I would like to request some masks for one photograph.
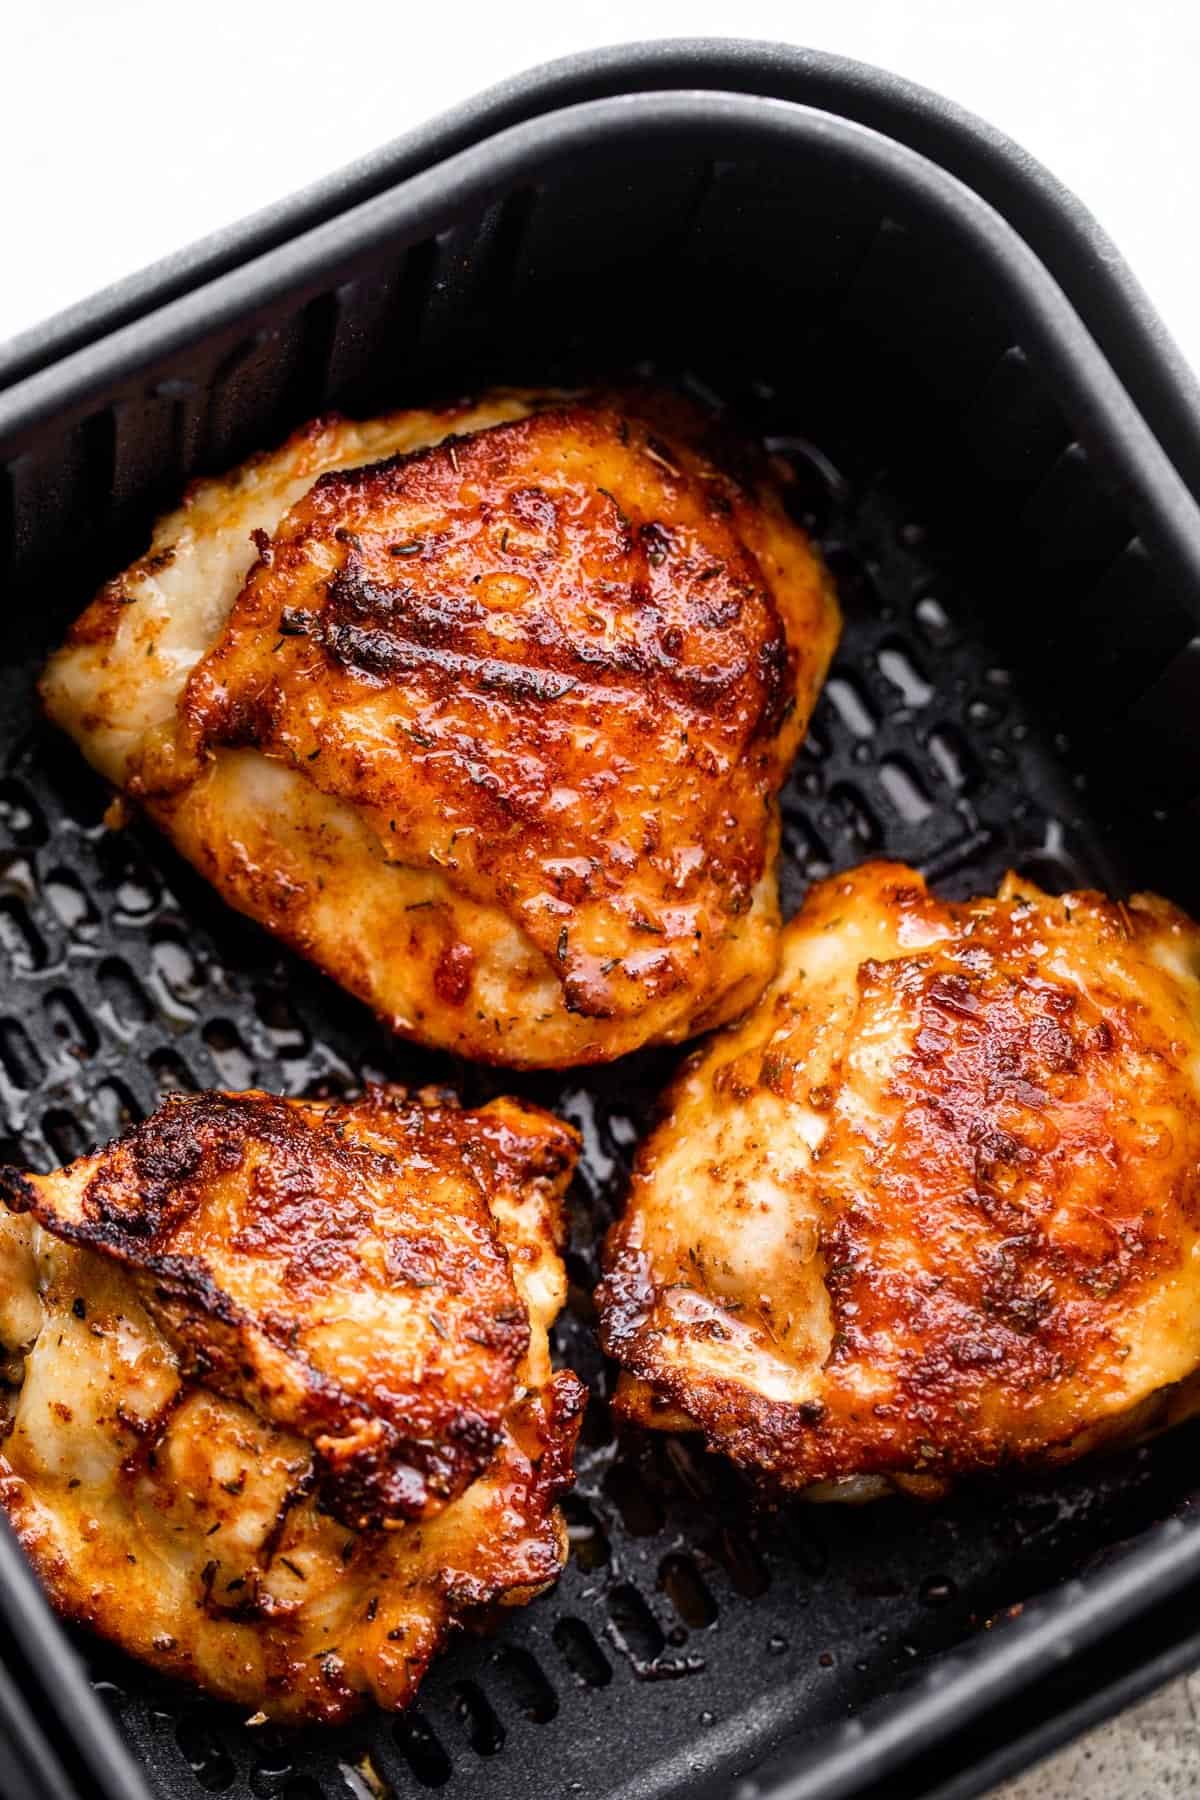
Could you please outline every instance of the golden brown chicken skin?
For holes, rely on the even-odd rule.
[[[0,1170],[0,1341],[4,1348],[6,1434],[0,1447],[0,1500],[59,1609],[162,1668],[273,1718],[337,1721],[371,1698],[403,1707],[452,1624],[489,1603],[523,1604],[558,1576],[567,1545],[555,1498],[567,1483],[584,1392],[574,1375],[551,1371],[546,1331],[564,1300],[560,1197],[578,1150],[574,1132],[546,1113],[503,1099],[475,1112],[377,1089],[357,1103],[290,1102],[259,1093],[179,1096],[109,1149],[47,1177]]]
[[[46,706],[232,902],[314,959],[403,1033],[486,1061],[559,1066],[607,1059],[650,1042],[678,1040],[741,1013],[768,980],[778,952],[776,795],[836,643],[837,611],[823,566],[785,512],[775,474],[686,401],[647,392],[586,397],[499,396],[462,415],[397,415],[398,454],[358,467],[335,426],[317,427],[278,453],[279,481],[259,469],[253,481],[287,503],[257,506],[254,545],[236,529],[168,592],[178,550],[222,529],[184,514],[158,532],[151,558],[100,595],[46,670]],[[221,563],[224,598],[178,649],[171,612]],[[282,474],[325,461],[325,473],[289,487]],[[242,582],[230,583],[226,565],[240,556]]]
[[[948,905],[906,867],[876,862],[819,884],[784,933],[782,968],[754,1011],[688,1061],[639,1157],[626,1213],[610,1235],[600,1298],[604,1344],[623,1366],[617,1409],[643,1425],[696,1430],[747,1469],[818,1497],[862,1498],[895,1486],[935,1493],[958,1473],[1068,1457],[1181,1417],[1195,1405],[1200,1317],[1200,929],[1167,902],[1144,894],[1122,904],[1089,892],[1052,897],[1010,874],[995,897]]]

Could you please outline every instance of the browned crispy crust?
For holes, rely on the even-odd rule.
[[[567,1485],[586,1391],[570,1371],[550,1372],[547,1333],[566,1286],[560,1258],[561,1198],[576,1152],[576,1134],[539,1109],[506,1099],[466,1112],[437,1098],[378,1091],[349,1103],[283,1102],[264,1094],[182,1096],[108,1150],[49,1177],[3,1171],[0,1216],[0,1338],[6,1353],[0,1501],[59,1610],[167,1671],[278,1720],[338,1722],[366,1703],[404,1707],[449,1631],[484,1607],[524,1604],[558,1576],[568,1548],[556,1498]]]
[[[449,1633],[497,1606],[525,1605],[558,1579],[567,1556],[566,1532],[555,1501],[572,1485],[574,1448],[587,1392],[571,1371],[558,1371],[541,1391],[516,1406],[489,1467],[459,1500],[426,1525],[350,1534],[303,1496],[303,1478],[289,1492],[260,1564],[221,1563],[216,1552],[206,1557],[180,1614],[130,1544],[143,1548],[137,1535],[98,1534],[85,1516],[86,1549],[65,1549],[35,1486],[0,1457],[0,1503],[59,1612],[149,1661],[163,1673],[194,1683],[212,1694],[286,1724],[342,1724],[371,1701],[397,1711],[408,1705]],[[133,1494],[179,1520],[180,1534],[220,1529],[220,1516],[239,1507],[237,1493],[203,1497],[170,1484],[190,1474],[189,1433],[225,1430],[225,1421],[196,1410],[137,1448],[121,1472],[128,1505]],[[287,1452],[248,1415],[238,1424],[237,1443],[244,1458],[278,1462]],[[281,1579],[293,1591],[280,1598]]]
[[[485,902],[497,894],[560,977],[569,1009],[599,1019],[627,1013],[686,984],[692,934],[668,929],[661,913],[705,888],[719,915],[745,912],[764,865],[763,788],[779,780],[776,735],[796,662],[763,577],[708,491],[693,489],[634,421],[580,406],[536,415],[436,449],[322,477],[290,514],[253,572],[220,644],[192,676],[182,704],[183,733],[171,752],[172,779],[219,747],[254,747],[304,770],[315,786],[364,810],[389,857],[438,861],[462,890]],[[471,983],[445,955],[447,1005],[463,1004]],[[689,876],[678,860],[685,844],[706,849],[704,877]],[[379,735],[365,755],[363,721],[367,711]],[[676,818],[690,827],[684,841],[669,826]]]
[[[627,1371],[617,1405],[643,1424],[700,1427],[714,1447],[791,1488],[870,1477],[924,1483],[1006,1463],[1067,1457],[1147,1423],[1200,1363],[1200,1300],[1193,1271],[1200,1229],[1200,1102],[1194,1068],[1200,1034],[1200,932],[1181,912],[1147,895],[1117,904],[1091,892],[1053,898],[1010,877],[999,897],[951,906],[936,899],[912,870],[876,863],[818,885],[785,935],[783,969],[756,1011],[688,1062],[639,1158],[628,1209],[610,1236],[600,1297],[603,1343]],[[745,1246],[768,1227],[777,1252],[769,1268],[748,1265]],[[829,961],[840,938],[858,946]]]
[[[653,1040],[675,1041],[738,1014],[768,980],[779,926],[773,874],[780,833],[775,798],[837,641],[837,610],[821,563],[787,513],[768,463],[685,400],[647,390],[554,404],[532,397],[530,414],[386,460],[324,473],[268,533],[227,622],[190,674],[173,718],[121,751],[120,779],[229,899],[320,963],[403,1032],[492,1062],[559,1066],[606,1059]],[[143,628],[129,610],[152,585],[148,562],[84,613],[43,683],[50,710],[117,771],[109,711],[142,683],[159,682],[160,601],[147,601],[146,657],[115,648]],[[238,809],[252,772],[247,758],[262,758],[300,784]],[[111,703],[79,714],[87,657],[113,686]]]
[[[181,1355],[184,1372],[314,1442],[326,1504],[347,1523],[357,1527],[436,1512],[485,1467],[495,1448],[530,1330],[490,1206],[497,1192],[519,1193],[531,1180],[557,1182],[575,1161],[575,1134],[550,1115],[499,1103],[477,1114],[374,1092],[352,1104],[286,1100],[262,1093],[177,1095],[101,1154],[47,1177],[0,1168],[0,1194],[12,1209],[28,1209],[57,1236],[112,1256],[136,1272],[142,1302]],[[354,1316],[346,1317],[336,1299],[347,1288],[354,1293]]]

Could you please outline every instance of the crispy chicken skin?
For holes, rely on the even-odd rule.
[[[488,1603],[523,1604],[557,1577],[567,1549],[555,1498],[568,1481],[584,1390],[570,1372],[551,1373],[546,1333],[566,1294],[559,1254],[561,1195],[578,1151],[575,1132],[541,1110],[502,1099],[474,1112],[377,1089],[355,1103],[294,1102],[259,1093],[178,1096],[108,1149],[46,1177],[0,1169],[0,1319],[7,1430],[0,1448],[0,1500],[59,1609],[162,1668],[273,1718],[338,1721],[370,1698],[403,1707],[453,1622]]]
[[[646,1426],[696,1430],[745,1468],[815,1497],[864,1498],[896,1486],[936,1494],[955,1473],[1076,1456],[1102,1442],[1139,1435],[1193,1408],[1200,1350],[1200,929],[1164,900],[1142,895],[1122,904],[1087,891],[1054,898],[1010,874],[995,897],[947,905],[909,868],[876,862],[818,884],[784,934],[781,970],[753,1012],[689,1059],[639,1157],[626,1213],[610,1234],[600,1299],[604,1345],[623,1364],[617,1410]]]
[[[403,1033],[484,1061],[555,1067],[608,1059],[652,1041],[677,1041],[738,1015],[761,991],[776,964],[778,793],[837,640],[837,609],[821,562],[784,510],[776,472],[687,401],[651,390],[575,397],[502,394],[445,414],[404,413],[366,426],[321,422],[225,480],[205,483],[156,531],[149,555],[99,594],[46,669],[45,706],[103,773],[133,796],[226,897],[317,962]]]

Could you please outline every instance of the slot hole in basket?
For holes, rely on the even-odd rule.
[[[22,903],[11,897],[5,897],[0,900],[0,955],[7,960],[12,971],[17,974],[30,974],[44,967],[47,960],[46,948],[43,940],[32,924]]]
[[[614,1588],[607,1598],[611,1632],[617,1644],[636,1664],[652,1664],[662,1656],[666,1646],[665,1634],[641,1595],[627,1582]]]
[[[0,780],[0,829],[10,841],[23,847],[34,847],[47,842],[48,832],[44,817],[36,802],[23,786],[11,778]]]
[[[879,824],[861,796],[848,783],[840,783],[831,790],[830,797],[835,819],[844,834],[852,840],[855,850],[861,852],[874,852],[883,840]]]
[[[108,784],[83,761],[73,743],[56,730],[38,735],[29,744],[21,759],[23,766],[35,772],[39,790],[47,803],[46,809],[51,815],[59,811],[67,822],[90,831],[98,827],[112,798],[112,791]],[[56,819],[55,830],[61,828]]]
[[[617,1507],[624,1527],[634,1537],[651,1536],[663,1528],[664,1516],[660,1503],[648,1488],[638,1471],[623,1462],[614,1463],[605,1478],[604,1491]]]
[[[918,668],[906,649],[895,642],[881,646],[877,656],[879,670],[886,680],[901,696],[906,707],[916,709],[924,707],[933,698],[935,690]]]
[[[309,1034],[295,1014],[285,994],[279,988],[264,985],[256,988],[254,996],[256,1013],[269,1038],[274,1053],[282,1059],[297,1059],[307,1055],[311,1047]]]
[[[554,1641],[571,1671],[582,1685],[594,1688],[606,1687],[612,1680],[611,1666],[585,1623],[575,1617],[569,1616],[556,1621],[552,1634]]]
[[[828,546],[825,552],[826,562],[832,574],[844,618],[850,622],[877,618],[881,609],[881,602],[874,580],[858,553],[847,545],[838,543]]]
[[[293,1776],[296,1762],[290,1747],[281,1734],[265,1744],[261,1738],[255,1735],[255,1758],[245,1783],[256,1800],[284,1800],[284,1796],[296,1782],[306,1782],[308,1775]],[[268,1726],[262,1735],[273,1732],[273,1726]],[[264,1728],[255,1725],[255,1733]]]
[[[313,1785],[307,1776],[294,1777],[294,1757],[281,1743],[265,1749],[260,1748],[248,1777],[248,1787],[257,1800],[285,1800],[289,1792],[298,1800],[304,1784]]]
[[[205,980],[203,968],[193,951],[180,932],[172,928],[159,928],[153,933],[151,954],[154,971],[171,997],[185,1006],[191,1007],[203,991]]]
[[[877,731],[877,721],[858,683],[851,677],[841,674],[834,674],[826,682],[825,692],[839,720],[856,738],[867,739]]]
[[[786,857],[791,864],[798,865],[798,871],[807,882],[821,879],[831,871],[832,863],[827,847],[808,819],[793,806],[785,810],[783,824],[783,844]]]
[[[118,917],[140,920],[154,910],[161,898],[161,887],[126,837],[109,836],[101,840],[98,851],[104,885],[114,892]]]
[[[948,786],[959,791],[966,791],[975,786],[978,778],[978,771],[965,739],[953,727],[941,726],[930,735],[927,746],[933,766],[940,777]]]
[[[886,758],[880,763],[878,773],[880,784],[893,808],[905,824],[916,825],[928,818],[933,809],[915,776],[900,759]]]
[[[226,1018],[211,1020],[204,1028],[203,1036],[223,1084],[235,1091],[254,1085],[255,1066],[233,1023]]]
[[[120,1080],[110,1079],[99,1084],[94,1093],[90,1113],[93,1128],[99,1141],[107,1142],[144,1118],[143,1110],[130,1090]]]
[[[559,1705],[555,1689],[533,1655],[520,1647],[506,1646],[497,1651],[494,1660],[498,1676],[510,1691],[518,1708],[524,1717],[535,1723],[547,1724],[557,1716]]]
[[[589,1572],[607,1564],[610,1560],[611,1550],[607,1534],[601,1521],[589,1503],[577,1493],[567,1493],[560,1503],[567,1522],[572,1556],[580,1568]]]
[[[69,1163],[85,1153],[87,1148],[86,1137],[79,1123],[71,1113],[61,1108],[49,1109],[42,1119],[42,1134],[60,1164]]]
[[[395,1741],[417,1783],[426,1788],[436,1788],[444,1786],[453,1773],[450,1759],[430,1726],[420,1714],[408,1713],[397,1720],[393,1727]]]
[[[147,1060],[147,1065],[157,1084],[160,1094],[164,1095],[173,1092],[197,1092],[197,1083],[180,1057],[168,1049],[160,1049],[153,1052]]]
[[[1051,894],[1060,894],[1089,885],[1085,872],[1077,858],[1068,847],[1062,825],[1057,819],[1046,820],[1041,844],[1030,848],[1015,859],[1015,866],[1018,873]]]
[[[122,1024],[133,1025],[148,1022],[154,1015],[154,1009],[132,972],[124,962],[116,958],[107,958],[99,967],[98,976],[102,993],[115,1019]]]
[[[569,1301],[572,1316],[593,1326],[597,1317],[593,1295],[596,1277],[588,1258],[576,1251],[568,1249],[564,1252],[563,1259],[568,1279]]]
[[[679,1552],[665,1557],[660,1567],[659,1584],[666,1593],[681,1622],[693,1630],[703,1629],[713,1624],[718,1614],[716,1602],[691,1557]]]
[[[186,1713],[178,1722],[176,1729],[176,1741],[198,1783],[208,1792],[219,1793],[227,1791],[237,1779],[236,1764],[205,1719]]]
[[[104,1705],[112,1717],[119,1722],[129,1704],[129,1697],[125,1690],[116,1683],[107,1679],[99,1679],[92,1682],[93,1690]]]
[[[1035,852],[1020,859],[1017,872],[1021,877],[1032,882],[1048,894],[1057,895],[1067,893],[1077,885],[1072,867],[1064,861],[1049,854]]]
[[[768,454],[783,460],[791,471],[792,479],[783,490],[783,498],[789,514],[811,533],[825,533],[845,503],[848,495],[847,483],[837,468],[818,447],[806,439],[792,435],[768,435],[763,441]]]
[[[716,1499],[710,1463],[702,1459],[701,1453],[685,1437],[669,1436],[664,1439],[660,1452],[664,1459],[670,1478],[689,1499],[711,1505]]]
[[[82,1061],[96,1051],[98,1040],[95,1029],[75,996],[66,989],[56,989],[44,997],[44,1009],[51,1031],[62,1048],[72,1056]]]
[[[725,1571],[735,1591],[745,1598],[754,1599],[766,1592],[770,1584],[769,1574],[764,1560],[750,1539],[726,1526],[721,1528],[715,1539],[705,1546],[708,1553]]]
[[[19,1090],[28,1092],[36,1086],[43,1072],[44,1064],[35,1046],[22,1025],[16,1019],[2,1019],[0,1023],[0,1064],[12,1085]]]
[[[611,1411],[600,1394],[593,1392],[589,1397],[579,1435],[579,1445],[586,1449],[602,1449],[612,1443],[615,1437],[615,1427]]]
[[[954,636],[953,622],[939,599],[934,594],[925,594],[916,601],[913,612],[913,616],[918,629],[927,642],[940,649],[950,643]]]
[[[454,1713],[463,1729],[471,1748],[480,1756],[492,1756],[502,1749],[506,1735],[504,1727],[481,1688],[474,1682],[464,1681],[454,1684]]]
[[[80,881],[68,870],[56,867],[43,881],[42,890],[59,924],[71,935],[92,935],[98,922],[98,916],[89,896]]]

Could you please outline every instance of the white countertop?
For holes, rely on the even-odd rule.
[[[1200,366],[1200,7],[1195,0],[1004,0],[842,0],[822,5],[793,0],[517,0],[467,9],[364,0],[340,8],[324,0],[208,0],[199,8],[157,0],[39,0],[5,12],[0,164],[4,174],[5,278],[0,284],[0,341],[145,264],[314,180],[506,75],[568,52],[637,38],[736,34],[801,43],[882,64],[953,97],[1018,139],[1081,196],[1116,240],[1192,362]],[[1003,1800],[1170,1800],[1200,1792],[1199,1684],[1181,1681],[1003,1790]]]

